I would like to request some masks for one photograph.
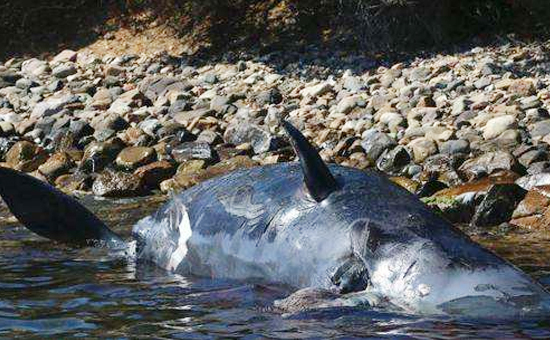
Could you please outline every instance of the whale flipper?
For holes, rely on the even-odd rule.
[[[315,149],[299,131],[287,121],[282,121],[282,124],[287,133],[290,137],[291,144],[298,155],[303,172],[305,185],[310,195],[318,202],[322,201],[332,192],[338,190],[338,185],[335,179]]]
[[[39,235],[56,241],[75,246],[105,246],[116,248],[123,246],[124,242],[121,237],[112,231],[93,214],[75,199],[63,193],[50,185],[24,173],[7,168],[0,167],[0,195],[16,218],[29,229]]]

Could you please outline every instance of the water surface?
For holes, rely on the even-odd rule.
[[[483,323],[478,320],[454,320],[442,318],[424,318],[360,310],[333,310],[305,313],[287,319],[269,309],[274,300],[288,295],[291,291],[285,287],[255,283],[187,277],[171,274],[154,267],[111,256],[101,249],[69,249],[33,234],[17,223],[9,214],[4,205],[0,203],[0,338],[59,338],[63,337],[156,338],[206,339],[214,337],[293,339],[324,338],[453,339],[550,339],[550,315],[548,320]],[[550,286],[550,233],[543,231],[512,232],[503,237],[479,236],[476,239]],[[155,210],[163,200],[162,196],[128,200],[96,200],[87,197],[82,201],[110,226],[127,237],[135,221]]]

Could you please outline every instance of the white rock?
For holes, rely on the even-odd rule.
[[[328,92],[332,91],[333,87],[331,83],[327,81],[316,85],[307,87],[301,90],[300,94],[304,97],[317,97],[322,95]]]
[[[492,139],[497,137],[505,131],[509,129],[512,129],[516,127],[516,118],[511,115],[505,115],[503,116],[496,117],[489,120],[487,122],[483,129],[483,137],[486,139]]]

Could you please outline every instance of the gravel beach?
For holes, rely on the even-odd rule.
[[[382,66],[364,57],[338,53],[304,52],[305,61],[279,52],[260,57],[230,56],[219,62],[159,53],[149,56],[128,55],[97,56],[90,52],[65,50],[50,59],[18,58],[0,62],[0,159],[3,166],[27,172],[67,192],[87,192],[106,197],[131,197],[185,189],[207,179],[236,169],[294,160],[294,154],[280,128],[280,119],[288,119],[315,144],[326,161],[357,168],[382,171],[453,222],[468,224],[477,228],[546,228],[550,221],[550,75],[550,61],[547,45],[473,48],[460,53],[440,55]]]

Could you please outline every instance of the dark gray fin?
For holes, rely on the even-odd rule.
[[[94,215],[76,200],[44,182],[24,173],[7,168],[0,167],[0,195],[16,218],[29,229],[39,235],[53,240],[74,246],[82,247],[89,246],[106,246],[110,248],[119,248],[125,246],[122,238],[112,231]]]
[[[320,202],[326,198],[330,193],[335,191],[338,189],[338,185],[335,179],[330,172],[327,166],[323,161],[316,150],[298,130],[286,120],[281,123],[290,137],[290,142],[299,158],[304,175],[304,179],[305,185],[310,195],[318,202]]]

